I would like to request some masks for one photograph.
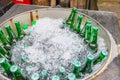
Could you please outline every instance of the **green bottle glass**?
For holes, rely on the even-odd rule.
[[[28,24],[24,24],[22,27],[22,29],[26,30],[27,28],[28,30]]]
[[[3,44],[4,45],[10,44],[9,43],[9,42],[7,38],[5,36],[1,28],[0,31],[0,39]]]
[[[90,42],[91,34],[91,30],[92,24],[86,24],[86,28],[85,37],[85,42],[89,43]]]
[[[74,30],[75,30],[79,33],[80,32],[80,28],[83,16],[82,15],[78,15],[78,18],[74,26]]]
[[[57,75],[53,75],[52,78],[52,80],[60,80],[60,77]]]
[[[32,73],[31,76],[31,80],[40,80],[40,77],[38,73]]]
[[[12,65],[10,68],[11,73],[14,75],[14,80],[26,80],[26,79],[23,75],[20,69],[17,69],[19,68],[15,65]]]
[[[1,54],[3,53],[0,53],[0,58],[1,58],[5,57]]]
[[[9,59],[11,58],[11,56],[9,52],[2,46],[0,46],[0,52],[1,54]]]
[[[61,74],[64,74],[66,71],[64,67],[60,67],[59,70]]]
[[[42,76],[42,80],[47,80],[47,70],[42,70],[41,72]]]
[[[108,54],[108,52],[107,51],[103,49],[99,54],[96,59],[95,59],[93,63],[94,63],[94,65],[102,61]]]
[[[81,36],[84,37],[85,37],[86,29],[86,25],[88,24],[92,24],[92,21],[90,20],[86,20],[85,24],[80,33]]]
[[[28,56],[27,54],[22,54],[21,57],[22,61],[26,62],[25,61],[27,60]]]
[[[7,32],[9,41],[12,43],[13,42],[15,42],[16,37],[10,26],[11,25],[7,25],[6,27],[5,25],[5,28]]]
[[[96,52],[98,49],[97,39],[98,37],[98,27],[92,27],[91,36],[89,44],[88,44],[90,48]]]
[[[35,25],[36,24],[36,20],[33,20],[32,23],[32,25]]]
[[[69,73],[67,78],[69,79],[67,80],[75,80],[76,78],[74,73]]]
[[[77,8],[73,8],[66,22],[68,24],[72,27],[71,28],[73,27],[76,14],[77,10]]]
[[[20,22],[18,21],[16,21],[15,24],[18,36],[17,34],[17,38],[20,39],[24,37],[24,34],[22,29],[20,25]]]
[[[94,57],[92,54],[88,54],[87,57],[84,68],[83,68],[82,72],[83,74],[87,73],[91,73],[93,70],[92,69]]]
[[[81,73],[80,70],[81,66],[81,62],[77,60],[74,60],[70,63],[72,63],[72,71],[76,76],[77,78],[81,77]]]
[[[9,62],[7,61],[5,57],[1,58],[0,59],[0,64],[9,77],[11,76],[10,68],[11,66]]]

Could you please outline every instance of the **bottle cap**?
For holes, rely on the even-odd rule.
[[[72,60],[72,62],[71,62],[74,66],[79,67],[81,66],[81,62],[75,59],[76,60]]]
[[[21,59],[24,61],[26,61],[28,57],[28,55],[26,54],[22,54]]]
[[[76,78],[74,73],[69,73],[68,75],[68,79],[71,80],[75,80],[75,78]]]
[[[28,29],[28,24],[25,24],[21,27],[25,30]]]
[[[10,26],[11,25],[6,25],[5,28],[10,29],[11,29]]]
[[[64,67],[60,67],[59,69],[61,73],[64,73],[66,71]]]
[[[38,80],[40,77],[38,73],[34,73],[31,75],[31,79],[34,80]]]
[[[105,57],[106,56],[108,55],[108,52],[104,49],[103,48],[102,53]]]
[[[90,20],[86,20],[86,24],[92,24],[92,21]]]
[[[43,75],[47,75],[47,70],[42,70],[41,74]]]
[[[80,20],[84,17],[82,15],[78,15],[78,20]]]
[[[87,57],[88,60],[93,60],[94,58],[95,57],[91,54],[88,54]]]
[[[97,33],[98,31],[98,27],[92,27],[92,33]]]
[[[3,58],[0,58],[0,64],[4,62],[5,60],[4,56]]]
[[[60,80],[60,77],[57,75],[53,75],[52,78],[52,80]]]
[[[76,12],[77,10],[77,8],[75,7],[71,9],[73,10],[71,11]]]
[[[63,19],[62,24],[65,24],[67,22],[64,20]]]
[[[18,68],[16,65],[12,65],[10,69],[11,72],[16,72]]]
[[[35,25],[36,24],[36,20],[33,20],[32,23],[32,25]]]

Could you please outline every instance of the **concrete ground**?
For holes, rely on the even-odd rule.
[[[89,11],[81,10],[79,11],[83,12],[88,15],[95,19],[99,22],[104,26],[105,26],[106,29],[111,33],[115,40],[117,44],[120,44],[120,32],[118,26],[116,14],[109,12],[93,11]],[[115,57],[111,63],[109,64],[107,68],[104,72],[94,79],[95,80],[120,80],[120,55],[116,57]],[[38,6],[34,6],[18,5],[14,5],[10,10],[5,13],[7,14],[5,14],[1,17],[0,18],[0,23],[1,23],[11,17],[16,15],[17,14],[21,13],[22,12],[30,10],[42,8]],[[0,79],[0,80],[4,80],[2,79]]]

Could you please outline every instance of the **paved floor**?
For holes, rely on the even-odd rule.
[[[115,14],[110,12],[93,11],[87,11],[81,10],[79,11],[83,12],[88,15],[95,19],[99,22],[104,26],[105,26],[105,27],[112,35],[116,41],[117,44],[120,44],[120,30],[118,29],[117,18]],[[120,55],[115,58],[114,59],[108,66],[108,68],[101,74],[96,78],[93,80],[120,80]],[[1,17],[0,18],[0,23],[4,21],[13,16],[15,16],[15,15],[25,11],[36,9],[40,8],[42,7],[36,6],[32,6],[18,5],[14,5],[10,10],[5,13],[7,14],[5,14]]]

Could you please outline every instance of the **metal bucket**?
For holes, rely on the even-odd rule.
[[[21,23],[21,25],[26,24],[31,25],[31,23],[32,21],[37,19],[40,18],[46,17],[55,18],[62,18],[64,19],[68,17],[70,13],[70,9],[54,8],[44,8],[46,9],[41,9],[33,10],[25,12],[24,12],[13,17],[5,21],[1,24],[0,23],[0,27],[3,29],[4,33],[6,33],[4,29],[4,26],[8,24],[10,24],[13,30],[16,31],[15,28],[14,22],[16,21],[20,21]],[[82,24],[83,25],[85,24],[85,20],[88,19],[90,19],[91,20],[93,25],[96,26],[100,27],[99,28],[99,36],[103,38],[104,38],[105,44],[106,42],[106,46],[108,49],[109,54],[108,56],[102,65],[99,69],[95,71],[91,74],[90,75],[85,77],[84,80],[90,80],[94,78],[100,74],[105,68],[107,66],[110,59],[111,53],[113,52],[112,49],[112,45],[111,47],[112,43],[110,37],[113,39],[110,35],[108,31],[100,24],[95,20],[88,16],[80,12],[77,12],[77,14],[81,14],[83,15],[83,19]],[[9,78],[4,77],[1,73],[0,77],[2,80],[6,80]]]

